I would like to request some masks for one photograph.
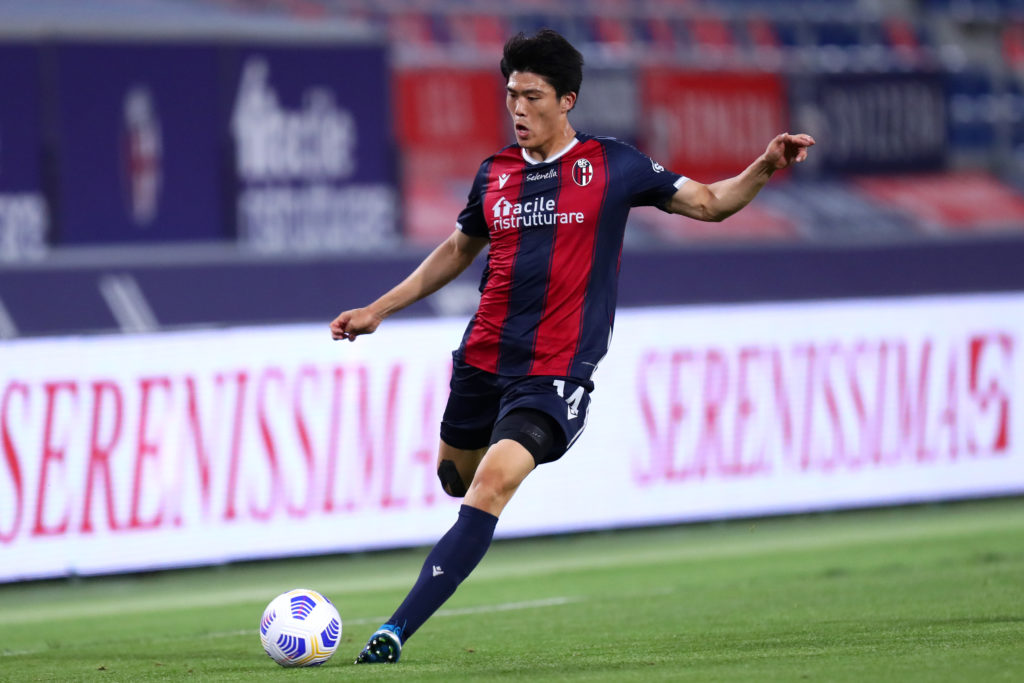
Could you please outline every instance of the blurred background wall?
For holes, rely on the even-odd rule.
[[[565,33],[584,54],[588,66],[574,121],[577,130],[628,139],[675,171],[707,182],[739,172],[777,131],[810,131],[820,141],[809,163],[773,182],[752,206],[720,226],[683,221],[646,208],[635,211],[626,237],[636,268],[626,263],[621,294],[626,305],[1018,288],[1024,216],[1024,4],[1011,0],[831,0],[799,2],[670,0],[579,2],[285,0],[42,0],[30,3],[4,0],[0,6],[0,333],[7,337],[216,324],[318,320],[377,294],[451,230],[478,164],[510,139],[497,64],[505,38],[549,25]],[[464,313],[473,309],[473,294],[456,288],[410,314]],[[746,275],[721,278],[725,264]]]
[[[708,182],[740,172],[782,130],[809,132],[819,141],[806,165],[778,175],[750,207],[721,224],[705,224],[639,208],[629,219],[620,290],[620,331],[602,383],[608,408],[577,447],[592,454],[581,478],[615,505],[596,513],[584,497],[562,524],[513,515],[505,528],[515,534],[1024,492],[1021,344],[1024,336],[1024,3],[1020,0],[620,0],[512,3],[482,0],[0,0],[0,554],[18,553],[0,580],[426,542],[452,511],[437,495],[432,466],[451,349],[476,303],[480,264],[437,295],[411,307],[367,344],[330,345],[325,325],[341,310],[367,303],[405,276],[452,229],[478,164],[511,139],[498,64],[502,43],[517,31],[558,28],[583,52],[587,65],[573,124],[578,130],[632,141],[669,169]],[[523,511],[568,496],[558,475]],[[387,539],[360,532],[374,516],[398,515]]]

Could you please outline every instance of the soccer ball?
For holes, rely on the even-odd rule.
[[[337,649],[342,633],[342,622],[338,611],[328,599],[316,591],[308,589],[293,589],[274,598],[265,609],[260,624],[260,639],[266,653],[280,665],[286,667],[317,666],[327,661]]]

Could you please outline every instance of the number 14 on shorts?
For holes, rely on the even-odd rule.
[[[565,396],[565,380],[555,379],[553,383],[559,396],[565,399],[568,405],[568,419],[577,419],[579,407],[584,395],[584,387],[577,387],[573,393],[567,399]]]

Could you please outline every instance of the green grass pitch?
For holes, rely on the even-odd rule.
[[[0,586],[0,681],[270,680],[483,680],[501,677],[520,680],[865,681],[1016,681],[1024,678],[1024,499],[1003,500],[496,542],[482,564],[445,607],[410,640],[398,665],[353,666],[351,662],[367,637],[401,600],[419,569],[425,550],[259,563],[128,576]],[[263,654],[256,630],[264,605],[277,594],[293,587],[313,587],[332,597],[344,620],[343,641],[335,657],[320,669],[282,670]]]

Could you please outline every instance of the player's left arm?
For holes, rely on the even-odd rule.
[[[816,143],[810,135],[785,133],[777,136],[768,144],[766,151],[741,173],[731,178],[706,185],[692,180],[685,182],[670,199],[667,208],[669,212],[704,221],[721,221],[735,213],[750,203],[776,170],[784,169],[794,163],[799,163],[807,159],[808,149]]]

